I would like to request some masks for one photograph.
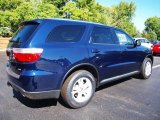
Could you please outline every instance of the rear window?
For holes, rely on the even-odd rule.
[[[85,26],[81,25],[60,25],[62,26],[58,26],[53,29],[49,34],[46,41],[49,42],[75,42],[79,41],[82,37],[85,30]]]
[[[32,24],[30,25],[26,25],[19,27],[19,28],[12,38],[11,41],[19,43],[19,42],[23,42],[27,40],[28,38],[29,40],[29,38],[36,29],[38,25],[36,24]]]

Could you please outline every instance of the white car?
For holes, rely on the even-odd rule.
[[[134,38],[134,40],[139,40],[142,46],[144,46],[148,48],[152,49],[152,45],[153,46],[146,38]]]

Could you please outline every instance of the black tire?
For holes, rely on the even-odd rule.
[[[147,79],[151,76],[152,70],[152,60],[149,58],[145,58],[141,67],[140,75],[140,79],[141,78],[145,80]],[[150,74],[147,74],[146,71],[147,68],[146,67],[147,64],[150,64],[151,65],[151,69]]]
[[[79,70],[75,72],[70,75],[65,81],[62,87],[61,91],[61,95],[64,101],[72,108],[79,108],[84,106],[88,104],[91,100],[94,94],[96,86],[95,79],[91,73],[85,70]],[[77,87],[80,88],[79,82],[80,79],[80,82],[82,80],[83,82],[83,85],[87,83],[89,83],[90,86],[93,86],[89,88],[89,93],[92,93],[90,94],[83,93],[84,89],[82,90],[81,88],[81,92],[75,92],[73,96],[73,91],[72,91],[75,86],[79,86]],[[86,98],[86,95],[88,99],[84,101],[79,102],[79,101],[75,99],[78,99],[78,96],[83,97],[84,97],[84,94]],[[81,79],[79,78],[83,78],[83,80]],[[88,89],[87,87],[86,89]],[[85,82],[86,81],[88,82]]]

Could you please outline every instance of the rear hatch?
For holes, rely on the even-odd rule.
[[[24,69],[33,67],[33,63],[37,61],[41,54],[43,50],[44,49],[36,48],[30,48],[26,47],[29,45],[26,43],[29,43],[31,39],[34,34],[34,33],[38,27],[40,23],[39,23],[36,21],[24,21],[26,22],[22,22],[19,26],[19,29],[17,31],[13,36],[9,42],[8,46],[6,50],[6,53],[8,57],[8,61],[9,61],[7,65],[11,70],[18,74]],[[32,64],[28,64],[29,63],[30,63]],[[26,66],[27,63],[28,65]]]

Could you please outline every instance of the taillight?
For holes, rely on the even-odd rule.
[[[36,62],[40,57],[43,51],[43,49],[39,48],[13,48],[13,56],[16,61],[21,62]]]

